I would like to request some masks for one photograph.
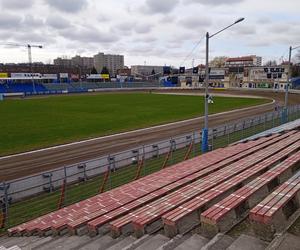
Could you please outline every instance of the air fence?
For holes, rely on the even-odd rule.
[[[112,189],[180,162],[197,156],[201,154],[201,131],[195,131],[181,136],[172,138],[149,145],[145,145],[134,149],[114,154],[58,169],[38,174],[24,178],[7,182],[0,183],[0,227],[3,231],[8,228],[44,214]],[[240,140],[268,129],[276,127],[282,124],[283,110],[278,110],[273,112],[250,118],[234,123],[216,127],[209,130],[209,148],[212,150],[229,145]],[[292,106],[288,110],[288,119],[286,122],[300,118],[300,105]]]

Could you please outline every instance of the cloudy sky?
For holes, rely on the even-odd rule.
[[[33,61],[51,62],[58,56],[70,57],[76,54],[84,56],[91,56],[99,52],[125,54],[125,65],[143,64],[158,65],[191,66],[193,57],[196,64],[204,62],[204,37],[207,30],[212,33],[240,18],[245,16],[246,20],[223,33],[211,39],[210,57],[219,56],[235,56],[253,54],[263,56],[264,60],[279,60],[286,59],[289,45],[300,45],[300,0],[294,0],[131,0],[0,0],[0,62],[25,62],[27,58],[27,52],[26,48],[5,46],[7,42],[42,44],[44,49],[33,49]],[[192,50],[200,40],[199,46],[190,54]]]

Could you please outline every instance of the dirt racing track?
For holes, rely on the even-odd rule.
[[[129,149],[134,148],[140,145],[153,143],[158,141],[176,136],[203,128],[204,119],[201,117],[194,119],[160,126],[109,136],[94,139],[35,151],[11,156],[4,157],[0,158],[0,172],[1,170],[0,182],[14,179],[49,170],[73,164],[106,155],[111,154]],[[266,105],[214,115],[210,116],[209,121],[209,126],[212,127],[251,117],[274,110],[274,102]],[[284,93],[279,93],[263,91],[227,90],[223,90],[221,94],[228,95],[248,96],[251,95],[274,99],[276,103],[283,104],[284,100]],[[300,104],[300,98],[299,94],[289,94],[289,105]],[[174,90],[171,92],[191,93],[191,90]],[[192,92],[199,94],[202,92],[198,90]],[[212,91],[212,94],[220,93],[219,91]],[[160,91],[163,92],[170,92],[170,90]]]

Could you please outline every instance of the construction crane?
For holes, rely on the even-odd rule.
[[[1,43],[1,45],[16,47],[27,47],[28,51],[28,59],[30,68],[30,72],[32,81],[33,88],[33,92],[36,93],[35,83],[34,80],[32,64],[32,48],[38,48],[42,49],[44,47],[41,45],[25,44],[9,43]]]

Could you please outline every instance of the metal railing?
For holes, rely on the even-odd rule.
[[[183,161],[201,155],[201,131],[195,131],[184,135],[172,138],[149,145],[144,145],[140,147],[130,150],[70,166],[12,181],[0,183],[0,228],[5,229],[37,217],[44,214],[112,189],[143,177],[167,167]],[[209,145],[211,150],[226,146],[255,134],[278,126],[282,124],[282,110],[277,110],[266,114],[254,117],[230,124],[216,127],[209,130]],[[300,118],[300,105],[289,107],[288,116],[288,122]]]

